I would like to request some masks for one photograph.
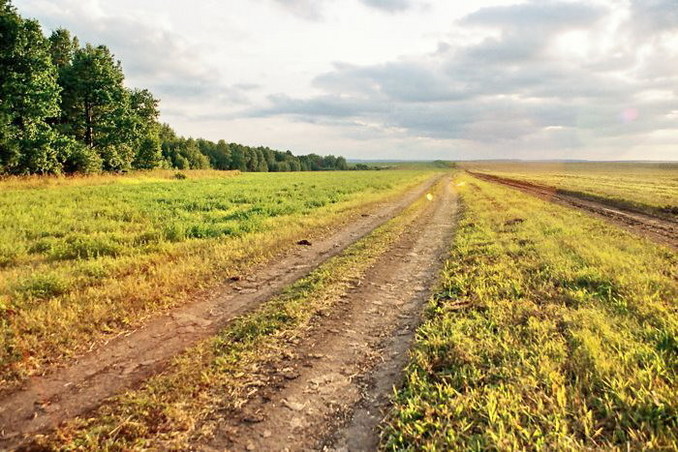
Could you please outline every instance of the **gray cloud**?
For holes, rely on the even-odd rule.
[[[544,0],[534,1],[525,4],[482,8],[464,18],[461,23],[465,25],[474,25],[495,26],[504,29],[522,30],[531,34],[537,29],[545,29],[554,30],[587,26],[601,17],[605,10],[599,7],[577,3]]]
[[[327,2],[333,0],[272,0],[277,4],[292,14],[304,19],[315,21],[323,19],[323,11]],[[402,12],[414,8],[417,4],[416,0],[357,0],[363,5],[367,7],[385,12],[392,13]]]
[[[636,31],[641,34],[654,34],[658,32],[669,30],[675,30],[678,26],[678,6],[674,0],[631,0],[631,15]]]
[[[242,64],[252,64],[250,49],[233,52],[234,59],[243,54],[249,63],[211,60],[209,41],[194,45],[189,34],[179,35],[176,24],[163,27],[156,18],[100,7],[98,0],[25,0],[47,29],[63,26],[76,31],[83,42],[104,43],[121,59],[130,85],[150,89],[163,100],[162,111],[193,134],[206,122],[212,122],[215,133],[234,133],[221,123],[238,119],[252,123],[287,129],[290,120],[303,133],[331,129],[336,135],[376,149],[392,145],[404,151],[430,145],[442,156],[445,149],[463,145],[495,157],[498,148],[518,157],[523,150],[554,152],[540,157],[555,157],[570,149],[598,149],[599,145],[620,146],[654,139],[658,142],[678,133],[677,115],[678,95],[678,50],[675,43],[678,35],[678,8],[674,0],[633,0],[607,8],[580,1],[533,0],[518,5],[483,8],[453,23],[449,39],[435,34],[440,43],[430,53],[410,55],[373,64],[335,63],[330,70],[313,78],[314,96],[289,95],[306,85],[292,81],[287,94],[272,94],[264,84],[280,75],[283,80],[292,80],[292,71],[306,69],[295,64],[299,49],[290,46],[289,55],[281,55],[279,68],[273,64],[261,69],[266,76],[258,78],[254,70],[238,74]],[[338,6],[337,0],[266,0],[261,4],[279,17],[286,12],[308,21],[320,21],[327,6]],[[385,13],[365,15],[371,20],[391,21],[390,15],[422,7],[419,0],[356,0],[350,4],[355,11],[365,13],[367,8]],[[299,30],[332,24],[292,23]],[[251,79],[263,85],[236,82]],[[303,57],[324,57],[310,52]],[[304,128],[304,123],[320,126]]]
[[[299,99],[295,99],[285,95],[277,95],[268,97],[272,105],[268,108],[254,109],[249,112],[249,115],[253,117],[268,117],[283,114],[297,116],[311,122],[318,118],[351,118],[361,115],[369,115],[377,113],[386,113],[388,109],[385,105],[372,102],[371,100],[348,99],[335,96],[322,96],[307,100]]]
[[[384,64],[363,66],[336,64],[333,71],[316,77],[314,85],[326,94],[308,99],[297,99],[286,96],[270,96],[271,107],[250,112],[254,116],[286,115],[302,121],[317,122],[324,121],[351,129],[370,128],[373,137],[401,135],[448,140],[461,140],[489,144],[506,143],[576,148],[593,139],[605,140],[648,133],[662,128],[677,129],[666,117],[675,107],[678,96],[675,69],[678,52],[664,48],[657,42],[639,58],[633,44],[626,53],[609,56],[604,54],[582,59],[563,59],[552,54],[552,46],[563,33],[589,28],[606,18],[610,11],[603,8],[568,2],[534,2],[504,7],[483,8],[459,21],[459,27],[491,27],[500,30],[500,35],[466,47],[443,42],[433,54],[415,56]],[[643,99],[645,92],[672,87],[673,97],[660,101]],[[650,23],[663,5],[658,0],[644,11]],[[616,31],[627,38],[636,24],[627,21]],[[674,20],[669,13],[669,19],[662,19],[662,30],[669,29]]]
[[[405,61],[375,66],[362,67],[345,65],[338,65],[334,72],[322,75],[316,78],[314,82],[315,86],[330,90],[337,90],[344,94],[350,94],[369,97],[375,99],[382,98],[395,101],[412,102],[437,102],[458,99],[466,96],[464,85],[458,83],[446,74],[426,66],[426,61]]]
[[[414,6],[414,2],[407,0],[359,0],[364,4],[369,7],[389,12],[394,12],[403,11],[411,8]]]
[[[81,44],[88,42],[96,45],[103,44],[110,48],[116,58],[121,61],[127,82],[130,86],[149,89],[162,100],[165,114],[177,110],[170,104],[181,103],[184,107],[184,115],[188,115],[191,105],[201,106],[207,103],[246,105],[250,102],[248,93],[257,86],[245,84],[229,86],[222,82],[219,70],[206,64],[202,58],[203,50],[189,42],[177,34],[139,19],[121,15],[104,15],[92,20],[86,9],[65,7],[42,22],[46,32],[61,27],[76,31]]]
[[[322,16],[322,10],[324,6],[324,0],[274,0],[274,2],[285,9],[289,12],[302,18],[310,20],[319,20]]]

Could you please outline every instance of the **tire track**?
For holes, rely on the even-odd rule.
[[[211,451],[223,450],[238,451],[303,450],[344,451],[375,450],[379,440],[378,426],[387,410],[392,388],[398,382],[407,359],[407,351],[421,318],[422,309],[437,279],[454,230],[457,201],[448,180],[429,206],[409,225],[402,236],[337,303],[327,316],[319,317],[296,346],[294,359],[286,358],[284,364],[294,376],[290,379],[278,381],[262,388],[256,398],[244,406],[241,413],[218,420],[219,427],[213,439],[193,446],[196,450]]]
[[[504,185],[514,188],[548,201],[575,208],[594,214],[635,233],[649,238],[656,242],[678,249],[678,222],[673,220],[627,210],[621,208],[563,193],[556,188],[483,173],[467,171],[467,173],[479,179]]]
[[[116,338],[103,347],[86,355],[67,367],[55,370],[47,375],[32,377],[19,390],[0,396],[0,449],[6,450],[19,445],[26,437],[55,427],[65,420],[84,414],[96,408],[107,398],[163,370],[170,359],[201,340],[214,334],[236,317],[251,311],[292,283],[310,273],[313,269],[400,213],[441,179],[442,175],[433,177],[409,192],[397,201],[377,206],[371,214],[363,216],[334,234],[318,241],[311,246],[295,249],[259,268],[241,282],[230,281],[215,289],[204,298],[152,319],[142,328]]]

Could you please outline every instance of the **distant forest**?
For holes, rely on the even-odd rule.
[[[168,124],[159,124],[159,101],[147,89],[129,89],[124,86],[124,76],[121,65],[106,46],[82,45],[67,29],[57,29],[47,38],[36,20],[28,20],[21,17],[9,0],[0,0],[0,174],[13,175],[114,172],[156,168],[241,170],[246,171],[292,171],[347,170],[349,166],[343,157],[311,155],[295,156],[289,151],[283,152],[263,147],[250,147],[221,140],[216,143],[207,140],[179,137]]]

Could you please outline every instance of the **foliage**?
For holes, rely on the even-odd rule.
[[[134,156],[130,141],[127,136],[129,132],[129,96],[123,84],[124,77],[120,64],[115,62],[109,50],[103,46],[95,47],[89,44],[75,51],[71,63],[63,70],[62,119],[62,132],[83,143],[88,147],[97,150],[102,159],[104,170],[122,170],[129,169]]]
[[[24,20],[19,16],[9,2],[3,1],[0,5],[0,70],[0,172],[12,174],[25,174],[29,173],[50,174],[61,172],[61,156],[53,145],[56,137],[47,120],[58,114],[59,89],[56,70],[52,64],[48,41],[43,36],[39,25],[36,21]]]
[[[0,65],[3,69],[0,81],[0,174],[34,174],[87,173],[103,171],[123,172],[133,169],[145,170],[161,167],[181,169],[215,169],[261,172],[344,170],[349,168],[344,157],[310,155],[296,157],[290,152],[275,151],[265,147],[252,147],[198,139],[178,137],[169,126],[159,124],[159,102],[148,89],[126,89],[121,65],[106,46],[86,44],[83,48],[67,29],[59,28],[46,40],[37,21],[23,20],[7,0],[2,0],[0,8]]]
[[[282,152],[265,147],[252,147],[234,143],[228,143],[221,139],[217,143],[203,139],[197,139],[178,137],[168,124],[162,124],[160,128],[160,138],[162,142],[162,154],[172,167],[180,169],[196,169],[213,168],[223,170],[238,170],[244,172],[277,172],[345,170],[349,169],[345,158],[329,155],[324,157],[314,154],[295,156],[289,151]]]

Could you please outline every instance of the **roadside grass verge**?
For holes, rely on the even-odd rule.
[[[468,164],[468,168],[503,177],[554,187],[564,194],[572,195],[618,207],[667,218],[678,219],[678,164],[672,163],[525,163],[478,163]]]
[[[57,186],[35,187],[39,179],[27,181],[29,188],[4,188],[0,193],[0,380],[0,390],[11,388],[28,376],[37,373],[78,353],[94,348],[117,334],[134,329],[148,317],[183,302],[202,289],[235,275],[240,275],[304,238],[312,238],[344,225],[375,203],[396,197],[431,176],[432,172],[382,171],[376,172],[284,173],[244,174],[233,177],[214,172],[190,174],[188,179],[163,178],[154,174],[114,178],[101,176],[103,183],[93,184],[98,178],[60,181]]]
[[[119,451],[152,449],[159,450],[188,450],[190,445],[201,439],[209,438],[221,419],[238,415],[238,410],[257,394],[258,388],[265,387],[272,374],[267,369],[284,369],[286,357],[295,355],[295,346],[312,325],[314,319],[331,309],[341,296],[353,284],[393,245],[428,202],[423,196],[399,215],[289,287],[279,296],[267,302],[255,311],[237,320],[214,337],[204,341],[175,358],[164,373],[150,379],[140,388],[111,399],[89,418],[70,421],[53,434],[36,438],[30,447],[41,450],[100,450]]]
[[[678,446],[678,283],[678,256],[669,250],[582,213],[536,199],[521,192],[462,175],[459,180],[464,209],[451,256],[444,269],[442,285],[430,302],[427,319],[417,333],[403,387],[394,394],[394,406],[383,429],[382,450],[676,450]]]

